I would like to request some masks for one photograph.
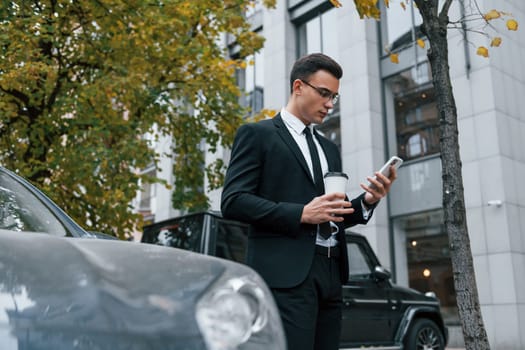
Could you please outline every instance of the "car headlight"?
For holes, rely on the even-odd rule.
[[[423,294],[427,297],[428,297],[432,298],[437,299],[437,297],[435,293],[436,292],[430,291],[428,291]]]
[[[199,328],[204,337],[209,350],[222,350],[241,349],[246,344],[250,343],[250,349],[255,349],[259,345],[260,349],[285,349],[285,343],[280,320],[273,298],[261,279],[256,274],[239,277],[223,276],[198,301],[196,309],[196,317]]]

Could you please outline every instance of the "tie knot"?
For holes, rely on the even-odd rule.
[[[310,127],[307,126],[303,131],[304,134],[308,136],[311,136],[312,135],[312,131],[311,131]]]

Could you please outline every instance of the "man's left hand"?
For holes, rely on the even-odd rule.
[[[374,185],[373,187],[366,185],[362,183],[360,185],[362,189],[366,191],[364,199],[364,205],[372,205],[378,202],[382,198],[386,196],[390,190],[392,184],[397,177],[397,171],[392,165],[390,168],[390,173],[389,178],[379,172],[375,172],[375,177],[368,176],[367,179],[370,183]]]

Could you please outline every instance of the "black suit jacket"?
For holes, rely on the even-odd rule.
[[[300,220],[304,205],[310,202],[316,195],[316,189],[305,159],[298,146],[285,125],[279,113],[272,119],[244,125],[240,127],[235,138],[222,196],[221,205],[222,213],[224,217],[250,223],[253,228],[248,240],[247,264],[256,270],[272,288],[291,288],[303,282],[309,272],[315,252],[317,225],[301,224]],[[363,219],[361,201],[364,194],[351,201],[355,212],[345,217],[345,222],[338,224],[339,232],[337,238],[343,254],[340,259],[342,284],[348,279],[348,264],[346,243],[344,233],[345,228],[369,221]],[[318,137],[327,160],[329,171],[342,171],[342,166],[339,151],[336,145],[323,137]]]

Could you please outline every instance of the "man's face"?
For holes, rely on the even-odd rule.
[[[321,124],[328,113],[334,106],[332,97],[323,97],[322,94],[333,94],[338,92],[339,88],[339,80],[326,71],[320,70],[315,73],[303,81],[298,79],[294,83],[295,105],[295,111],[290,111],[302,120],[305,125],[309,125],[310,123]]]

